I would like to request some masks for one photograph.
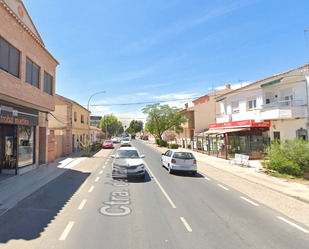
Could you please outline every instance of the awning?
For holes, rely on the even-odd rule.
[[[211,129],[205,132],[204,131],[204,135],[209,135],[220,134],[233,132],[244,131],[251,129],[249,128],[241,127],[243,128],[229,128],[215,129]]]
[[[250,129],[248,128],[231,128],[229,129],[221,129],[221,132],[219,132],[220,134],[225,133],[235,132],[242,131],[246,131]]]
[[[282,78],[268,83],[266,83],[261,85],[262,88],[276,84],[280,83]]]

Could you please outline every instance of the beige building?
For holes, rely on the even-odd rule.
[[[53,150],[53,142],[47,129],[49,113],[55,110],[55,76],[56,68],[59,63],[49,52],[46,48],[22,1],[18,0],[0,0],[0,174],[21,174],[34,169],[40,164],[49,162],[49,151]]]
[[[60,95],[56,94],[55,99],[55,111],[51,112],[49,118],[48,127],[50,135],[54,141],[54,149],[53,153],[50,153],[50,157],[54,159],[61,157],[66,156],[73,152],[72,147],[73,142],[72,139],[72,105],[71,101]]]
[[[177,134],[177,138],[178,142],[182,147],[187,148],[193,148],[192,145],[194,138],[197,134],[201,133],[209,129],[209,124],[216,123],[217,112],[220,111],[220,103],[216,102],[215,98],[225,93],[232,91],[229,84],[227,84],[226,89],[207,94],[193,101],[192,101],[194,105],[192,107],[188,107],[188,104],[185,105],[185,108],[182,112],[182,116],[183,116],[189,119],[188,123],[182,125],[183,129],[183,133]]]

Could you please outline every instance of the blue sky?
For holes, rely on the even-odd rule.
[[[147,104],[160,103],[184,108],[184,104],[211,92],[215,89],[219,90],[228,83],[234,88],[242,84],[250,83],[298,67],[307,63],[305,36],[309,42],[309,32],[304,33],[309,27],[309,0],[212,0],[94,0],[90,1],[72,0],[22,0],[47,49],[60,63],[56,70],[56,93],[69,98],[86,107],[90,96],[96,92],[105,91],[107,93],[95,95],[90,102],[90,109],[93,115],[113,114],[127,126],[132,119],[146,120],[141,111]]]

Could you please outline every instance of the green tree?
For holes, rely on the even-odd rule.
[[[182,117],[180,111],[182,110],[181,108],[171,107],[168,105],[161,105],[158,103],[152,105],[148,105],[144,108],[142,110],[143,113],[148,115],[147,122],[144,129],[154,135],[155,133],[162,141],[162,136],[165,131],[173,130],[178,134],[184,130],[181,125],[187,123],[189,119]]]
[[[100,122],[100,129],[102,129],[102,131],[108,134],[112,134],[112,135],[118,132],[119,125],[119,121],[118,121],[117,117],[116,117],[112,114],[107,114],[109,115],[104,115]]]
[[[144,124],[143,123],[142,121],[132,120],[129,125],[128,129],[127,130],[128,133],[137,133],[142,131],[143,129]]]

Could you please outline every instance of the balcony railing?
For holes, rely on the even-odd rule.
[[[281,101],[273,102],[268,104],[262,105],[261,109],[271,109],[284,107],[293,106],[301,106],[303,105],[302,100],[283,100],[285,101]]]

